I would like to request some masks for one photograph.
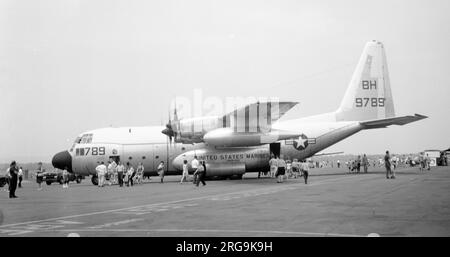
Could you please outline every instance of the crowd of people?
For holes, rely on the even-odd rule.
[[[125,167],[121,161],[117,163],[111,158],[106,166],[104,162],[101,162],[96,168],[96,172],[98,180],[98,187],[103,187],[106,185],[118,184],[121,188],[125,185],[128,187],[137,184],[141,184],[144,180],[144,174],[145,168],[141,161],[135,169],[128,161]],[[192,182],[198,187],[199,183],[206,185],[205,179],[206,175],[206,165],[205,161],[199,161],[196,155],[191,162],[191,166],[193,171]],[[182,177],[180,183],[181,184],[190,180],[190,178],[187,160],[184,159]],[[165,173],[166,169],[164,161],[161,161],[157,167],[157,172],[160,179],[160,183],[164,183]],[[147,179],[151,180],[150,175]]]
[[[113,158],[106,164],[102,161],[96,168],[99,188],[108,185],[118,184],[120,187],[127,186],[133,186],[136,184],[141,184],[144,180],[144,174],[145,168],[141,161],[135,169],[128,161],[125,165],[120,161],[116,162]],[[278,183],[283,183],[284,179],[304,177],[304,184],[307,184],[310,168],[315,167],[319,168],[322,167],[335,166],[333,161],[312,162],[311,160],[302,160],[279,157],[272,154],[269,163],[269,171],[259,172],[257,177],[260,178],[262,173],[267,177],[276,178]],[[422,152],[415,158],[409,157],[400,159],[397,155],[391,155],[387,150],[383,158],[378,159],[378,166],[386,168],[386,179],[396,179],[395,170],[401,165],[419,166],[419,171],[430,170],[430,157]],[[197,188],[200,183],[206,185],[205,179],[207,170],[206,162],[203,160],[199,161],[196,155],[190,164],[193,174],[191,178],[187,159],[183,161],[182,174],[180,183],[192,181]],[[7,189],[10,198],[17,198],[16,194],[16,189],[22,187],[23,175],[23,169],[17,165],[16,161],[12,161],[6,173]],[[344,162],[348,169],[348,173],[368,173],[369,167],[372,166],[376,167],[376,160],[369,160],[365,153],[355,159]],[[39,162],[38,167],[35,173],[38,190],[42,190],[42,184],[45,171],[41,162]],[[157,172],[160,179],[160,183],[164,183],[164,179],[166,168],[164,161],[161,161],[157,167]],[[69,172],[67,166],[62,173],[63,188],[69,188]],[[337,168],[341,168],[341,163],[338,159],[336,163]],[[147,179],[151,180],[150,175]]]
[[[260,178],[262,173],[266,176],[273,178],[277,178],[277,183],[283,183],[284,179],[292,178],[296,178],[303,177],[306,185],[307,181],[310,167],[308,161],[300,161],[297,159],[293,159],[292,161],[288,158],[284,159],[282,155],[280,159],[279,157],[275,155],[271,155],[271,159],[269,161],[269,167],[270,167],[268,172],[259,172],[257,177]]]

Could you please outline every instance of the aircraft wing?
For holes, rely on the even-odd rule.
[[[271,129],[271,125],[278,120],[287,112],[299,103],[297,102],[288,102],[270,101],[268,102],[260,102],[252,103],[240,108],[238,108],[233,111],[222,116],[223,121],[228,125],[231,120],[237,120],[237,123],[235,123],[236,128],[243,129],[242,132],[247,131],[258,131],[262,130],[267,131]]]
[[[364,126],[365,129],[369,129],[384,128],[391,125],[403,125],[420,120],[424,119],[429,117],[423,115],[417,114],[416,113],[413,117],[412,115],[398,117],[383,119],[382,119],[360,122],[360,124]]]

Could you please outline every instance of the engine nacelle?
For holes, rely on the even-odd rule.
[[[237,132],[230,128],[219,128],[206,133],[202,140],[208,144],[213,146],[228,147],[258,146],[260,145],[273,143],[282,140],[294,138],[299,136],[299,133],[292,132],[286,131],[275,130],[267,132]]]

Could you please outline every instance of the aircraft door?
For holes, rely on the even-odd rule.
[[[156,173],[157,169],[157,168],[161,161],[163,161],[165,165],[165,171],[167,171],[169,164],[168,166],[168,162],[171,160],[168,160],[167,149],[167,145],[163,144],[158,144],[153,146],[154,148],[152,152],[153,156],[152,155],[153,165],[153,169]]]
[[[280,157],[280,150],[281,152],[280,147],[281,149],[280,143],[271,143],[270,146],[270,152],[271,156],[272,154],[278,157]]]

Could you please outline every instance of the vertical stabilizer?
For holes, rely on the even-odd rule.
[[[361,121],[390,118],[395,116],[393,101],[391,90],[386,57],[383,44],[377,41],[371,41],[366,44],[364,50],[353,75],[340,106],[336,112],[336,117],[337,121]]]

